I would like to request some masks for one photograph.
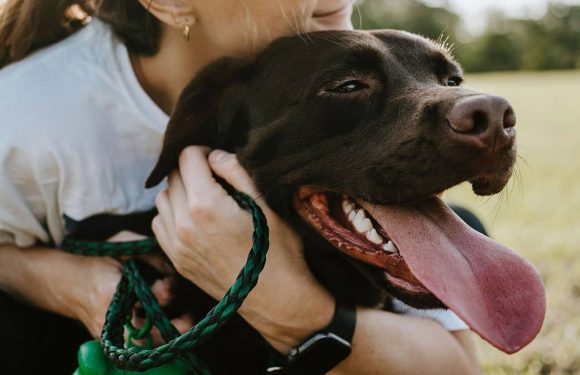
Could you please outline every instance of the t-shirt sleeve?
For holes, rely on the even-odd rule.
[[[453,331],[468,330],[469,328],[453,311],[446,309],[435,309],[421,310],[410,306],[397,299],[393,299],[393,306],[394,312],[404,315],[428,318],[438,321],[439,323],[449,331]]]
[[[50,189],[50,181],[40,181],[37,172],[43,168],[43,164],[34,161],[34,156],[26,153],[19,147],[13,147],[6,140],[0,140],[0,245],[14,245],[20,247],[30,247],[39,242],[50,243],[51,239],[46,223],[46,207],[45,198]]]

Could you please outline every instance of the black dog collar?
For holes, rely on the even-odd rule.
[[[355,306],[351,303],[345,304],[337,301],[333,318],[329,325],[323,329],[315,333],[297,346],[292,348],[287,358],[283,358],[278,354],[274,360],[275,365],[267,369],[267,374],[304,375],[320,375],[328,372],[349,356],[352,348],[351,344],[356,324],[356,311]]]

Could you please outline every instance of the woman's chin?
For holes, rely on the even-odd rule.
[[[354,27],[350,18],[342,20],[339,22],[324,22],[321,20],[312,19],[311,26],[309,29],[310,32],[322,31],[331,30],[353,30]]]

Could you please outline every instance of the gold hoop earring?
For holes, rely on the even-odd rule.
[[[189,23],[186,23],[183,29],[182,33],[185,40],[188,41],[190,40],[190,35],[191,29]]]

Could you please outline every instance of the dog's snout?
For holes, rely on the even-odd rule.
[[[464,142],[473,143],[488,148],[508,147],[513,144],[515,137],[515,132],[516,118],[514,110],[507,100],[501,97],[485,95],[476,95],[463,98],[455,102],[448,114],[447,119],[447,123],[453,131],[453,138],[460,142]]]

